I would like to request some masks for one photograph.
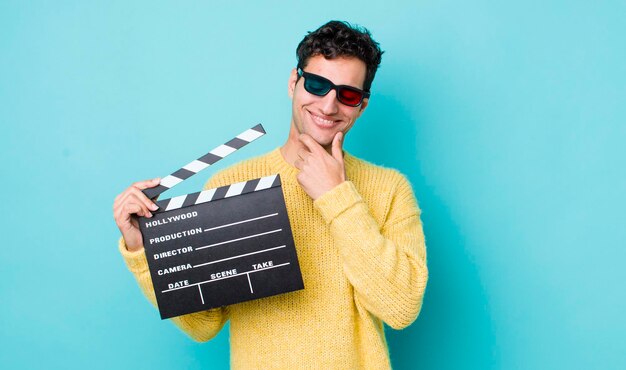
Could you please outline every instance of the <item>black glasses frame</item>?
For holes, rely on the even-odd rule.
[[[310,93],[317,96],[324,96],[328,94],[333,89],[337,92],[336,96],[339,102],[345,105],[353,107],[357,107],[362,104],[363,100],[370,97],[370,92],[366,91],[347,85],[336,85],[331,81],[321,76],[311,73],[303,71],[301,68],[297,68],[298,78],[303,76],[305,80],[304,85],[305,90]],[[358,93],[362,96],[357,104],[349,104],[342,100],[341,95],[342,97],[341,90],[346,90]],[[322,82],[326,84],[328,88],[322,93],[314,91],[311,91],[309,86],[307,86],[307,80],[317,80]]]

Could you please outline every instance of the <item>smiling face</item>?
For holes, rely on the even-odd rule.
[[[368,103],[368,99],[364,99],[361,105],[357,107],[350,107],[339,102],[336,97],[336,90],[330,90],[326,96],[318,96],[311,94],[304,89],[304,78],[297,79],[297,73],[294,68],[289,81],[289,94],[292,99],[292,108],[291,137],[304,133],[309,135],[321,145],[328,150],[336,133],[340,131],[346,134],[354,124],[357,118],[362,114]],[[356,57],[346,58],[326,59],[319,54],[310,58],[304,70],[307,72],[322,76],[331,81],[336,85],[348,85],[362,90],[366,73],[366,64]]]

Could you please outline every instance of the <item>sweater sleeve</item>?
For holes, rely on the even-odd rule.
[[[208,341],[218,334],[229,318],[229,311],[228,306],[175,317],[170,319],[172,322],[193,339],[200,342]],[[143,293],[152,304],[157,308],[156,298],[144,249],[135,252],[131,252],[127,250],[124,239],[120,237],[119,244],[119,249],[129,269],[135,277]],[[218,173],[206,182],[203,188],[204,190],[225,185],[229,179],[224,176],[224,171]]]
[[[193,339],[200,342],[208,341],[217,335],[228,319],[228,311],[227,307],[222,307],[171,318],[172,322]],[[127,250],[124,239],[120,237],[119,244],[119,249],[129,269],[133,274],[145,296],[155,307],[157,306],[155,294],[150,274],[144,249],[133,252]]]
[[[367,205],[351,181],[346,181],[320,197],[313,203],[329,225],[332,234],[343,260],[344,272],[354,288],[355,298],[371,313],[395,329],[405,328],[413,322],[420,312],[428,276],[424,235],[418,206],[409,182],[402,175],[395,185],[385,222],[381,227],[370,213]]]

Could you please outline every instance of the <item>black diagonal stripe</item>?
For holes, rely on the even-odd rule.
[[[181,207],[182,208],[190,206],[195,204],[200,193],[199,192],[195,192],[197,193],[188,194],[183,203]]]
[[[182,168],[173,173],[171,175],[181,179],[184,180],[194,175],[196,173],[183,168]]]
[[[254,180],[247,181],[243,189],[241,194],[244,194],[249,193],[254,191],[260,180],[261,179],[252,179]]]
[[[259,124],[251,128],[254,130],[262,133],[265,134],[266,132],[263,127],[262,124]]]
[[[281,184],[280,175],[277,175],[273,182],[271,188],[276,187],[281,186]]]
[[[224,144],[226,145],[236,149],[239,149],[249,143],[249,142],[236,137]]]
[[[223,158],[208,152],[207,154],[198,159],[198,160],[208,164],[211,165]]]
[[[157,187],[145,189],[144,188],[143,192],[148,198],[152,199],[169,189],[169,188],[166,187],[162,185],[158,185]]]
[[[224,186],[216,189],[216,190],[213,197],[212,196],[212,201],[222,199],[224,198],[230,186]]]
[[[172,199],[167,199],[163,200],[155,202],[156,204],[159,208],[158,210],[151,212],[154,214],[164,212],[168,205],[171,200]]]

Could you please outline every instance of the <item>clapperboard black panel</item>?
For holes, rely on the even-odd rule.
[[[275,175],[167,200],[175,206],[165,207],[166,212],[157,212],[151,219],[139,218],[148,262],[161,317],[166,318],[292,291],[304,289],[279,177]]]
[[[279,174],[155,202],[160,207],[151,218],[138,217],[151,276],[160,313],[162,319],[298,290],[304,288],[283,194]],[[218,154],[219,159],[213,160],[211,164],[265,133],[259,125],[238,136],[248,141],[236,148],[225,149],[234,139],[186,166],[194,169],[190,175],[180,170],[162,180],[159,188],[148,189],[143,192],[150,196],[155,196],[181,182],[179,173],[187,178],[205,168],[194,163]]]

